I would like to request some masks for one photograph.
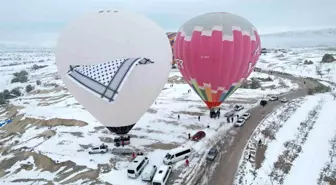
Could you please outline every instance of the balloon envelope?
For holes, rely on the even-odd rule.
[[[209,13],[195,17],[185,23],[179,30],[175,39],[174,48],[174,56],[177,63],[178,67],[184,78],[210,109],[218,106],[237,89],[241,84],[250,74],[253,70],[260,55],[260,38],[258,32],[252,24],[243,18],[232,14],[220,12],[221,13]]]
[[[80,18],[69,24],[60,36],[56,50],[56,62],[59,72],[64,83],[70,92],[78,101],[87,110],[99,121],[106,126],[109,130],[118,134],[126,134],[147,110],[163,89],[168,77],[170,69],[170,63],[172,59],[172,53],[169,40],[164,31],[156,23],[143,16],[129,12],[112,10],[88,14]]]

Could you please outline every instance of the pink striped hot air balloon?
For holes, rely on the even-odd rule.
[[[174,55],[180,71],[184,78],[210,109],[217,107],[227,98],[239,88],[241,84],[252,72],[260,55],[260,37],[255,28],[250,22],[239,16],[227,13],[220,12],[216,13],[209,13],[198,16],[186,22],[179,30],[175,39],[174,50]]]

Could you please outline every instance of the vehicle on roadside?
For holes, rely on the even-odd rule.
[[[204,138],[206,135],[204,131],[198,131],[197,133],[192,136],[191,140],[194,141],[198,141]]]
[[[245,112],[247,113],[242,114],[240,118],[242,118],[246,120],[250,117],[250,113],[249,113]]]
[[[171,166],[161,165],[163,166],[160,166],[155,175],[152,182],[152,185],[165,185],[167,182],[170,175],[172,171],[172,170]]]
[[[276,96],[272,96],[268,99],[271,101],[275,101],[278,100],[278,97]]]
[[[234,109],[235,111],[239,111],[244,109],[244,106],[240,105],[235,105]]]
[[[147,182],[151,182],[157,170],[157,169],[156,165],[153,165],[149,166],[148,164],[144,170],[141,175],[142,180]]]
[[[266,104],[267,106],[267,100],[264,100],[264,99],[260,101],[260,105],[264,107]]]
[[[167,154],[166,154],[163,160],[163,163],[167,165],[170,165],[176,162],[189,158],[189,157],[191,154],[191,148],[185,147],[181,147],[170,150]]]
[[[209,151],[206,157],[207,160],[212,161],[215,159],[218,153],[218,151],[216,147],[212,147]]]
[[[127,168],[127,173],[128,177],[132,178],[136,178],[141,174],[144,169],[148,164],[149,163],[149,159],[147,157],[143,156],[137,156],[129,165],[128,170]]]
[[[281,99],[281,102],[284,103],[288,102],[288,99],[285,97]]]
[[[234,116],[235,112],[233,109],[232,111],[226,112],[224,115],[224,117],[230,117]]]
[[[108,146],[104,144],[101,145],[97,147],[92,147],[90,148],[88,153],[91,154],[95,154],[102,153],[100,154],[107,153],[108,151]]]
[[[234,125],[236,127],[240,127],[244,125],[245,123],[245,119],[241,118],[240,117]]]

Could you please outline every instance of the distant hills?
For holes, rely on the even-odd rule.
[[[262,47],[271,48],[284,48],[307,47],[327,47],[336,46],[336,28],[329,28],[327,29],[312,30],[294,31],[282,32],[270,34],[261,34]],[[171,45],[173,46],[176,33],[174,32],[167,32],[167,35],[170,40]]]

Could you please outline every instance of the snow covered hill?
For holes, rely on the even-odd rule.
[[[267,48],[287,48],[310,47],[336,47],[336,28],[330,28],[328,29],[311,30],[299,31],[292,31],[284,32],[269,34],[261,34],[262,47]],[[172,39],[176,36],[173,32],[166,33],[172,42]]]
[[[262,47],[271,48],[283,48],[306,47],[319,47],[336,46],[336,28],[331,28],[327,29],[314,30],[298,31],[294,31],[278,33],[263,35],[261,35]]]
[[[298,99],[287,104],[278,109],[263,120],[255,131],[247,145],[238,169],[235,181],[235,185],[254,185],[261,184],[284,185],[298,184],[317,185],[331,185],[336,183],[336,166],[334,160],[336,156],[336,116],[334,113],[334,107],[336,107],[336,92],[332,89],[333,93],[328,93],[318,94]],[[321,63],[322,56],[326,53],[335,54],[334,48],[319,48],[311,49],[307,48],[305,49],[277,50],[268,50],[269,53],[262,55],[258,67],[264,70],[281,72],[318,79],[325,80],[324,84],[335,90],[335,85],[331,85],[336,82],[336,63]],[[311,61],[305,63],[304,60]]]

